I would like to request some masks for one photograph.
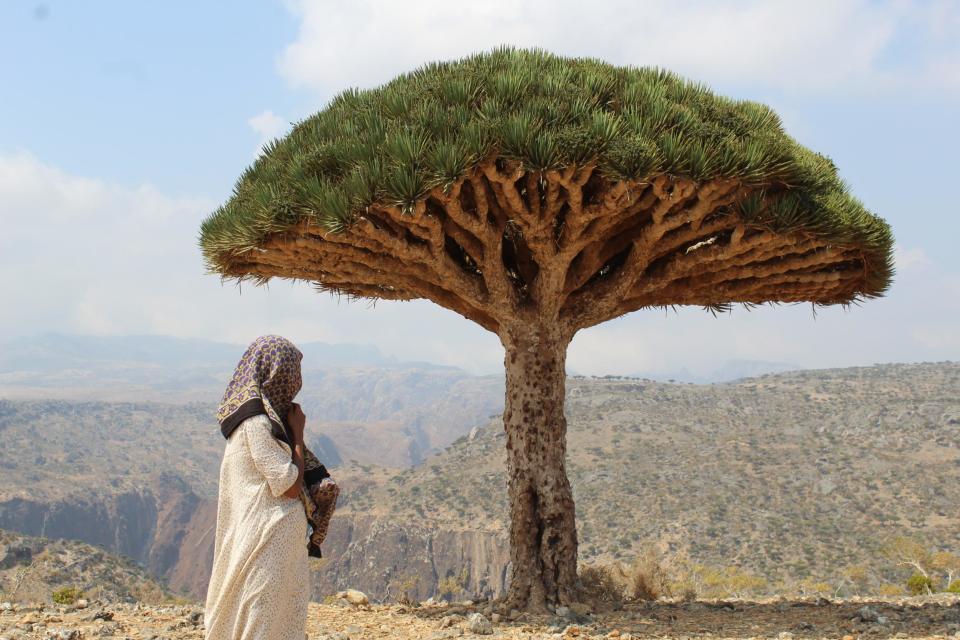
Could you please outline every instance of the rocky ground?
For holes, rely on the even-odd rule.
[[[923,638],[960,639],[960,596],[941,596],[879,600],[772,599],[764,601],[731,601],[662,602],[628,605],[619,611],[581,615],[564,609],[552,616],[498,615],[485,603],[398,605],[351,605],[343,599],[330,604],[311,604],[307,626],[308,640],[346,640],[394,638],[405,640],[442,640],[447,638],[487,636],[491,638],[561,640],[568,638],[776,638],[780,640],[819,638],[854,640],[862,638]],[[118,603],[82,602],[69,606],[0,603],[0,640],[37,638],[75,640],[104,637],[163,640],[199,639],[203,637],[202,607],[198,604],[169,606]]]

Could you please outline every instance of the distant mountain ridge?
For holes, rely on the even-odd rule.
[[[804,370],[801,366],[792,363],[739,359],[734,359],[726,362],[722,365],[706,373],[699,374],[692,372],[685,367],[673,370],[650,370],[633,373],[629,377],[655,380],[661,382],[676,382],[696,384],[705,384],[727,382],[770,374]]]
[[[97,369],[145,366],[163,368],[218,370],[232,369],[243,352],[245,345],[193,338],[182,338],[159,335],[107,336],[90,336],[49,333],[33,337],[8,340],[0,344],[0,373],[22,372],[46,372],[77,369]],[[306,365],[317,370],[347,366],[391,367],[399,364],[395,358],[383,355],[375,346],[365,344],[309,342],[297,345],[304,354]]]
[[[246,346],[208,340],[155,335],[135,336],[82,336],[52,333],[0,342],[0,398],[122,401],[217,402]],[[308,395],[318,380],[326,378],[331,371],[359,370],[385,372],[416,371],[434,373],[440,376],[469,376],[459,368],[423,362],[405,362],[384,354],[376,347],[370,344],[306,342],[298,345],[304,355],[304,391]]]
[[[94,336],[54,333],[43,334],[0,341],[0,385],[17,381],[10,375],[17,374],[33,382],[42,382],[42,375],[70,372],[81,382],[93,382],[81,379],[78,372],[86,372],[96,377],[96,373],[120,372],[146,382],[171,372],[220,373],[231,371],[247,345],[195,338],[182,338],[160,335]],[[361,367],[463,371],[457,367],[424,361],[402,361],[391,355],[385,355],[375,345],[359,343],[304,342],[297,345],[304,353],[304,369],[325,370]],[[684,366],[678,369],[637,371],[623,377],[644,378],[665,382],[669,380],[699,384],[722,382],[766,374],[798,370],[803,368],[793,363],[738,359],[729,361],[707,373],[694,373]],[[580,375],[577,371],[570,370],[567,375]]]

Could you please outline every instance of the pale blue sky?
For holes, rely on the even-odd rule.
[[[960,2],[720,2],[491,0],[485,3],[347,1],[237,2],[7,1],[0,5],[0,289],[7,304],[0,316],[0,339],[46,331],[86,333],[163,333],[244,341],[260,332],[281,331],[298,340],[368,341],[399,357],[427,359],[481,371],[496,371],[502,358],[497,340],[458,317],[425,303],[350,305],[283,283],[241,295],[204,273],[194,241],[199,223],[225,196],[266,137],[283,134],[287,124],[320,108],[334,93],[350,85],[371,86],[430,59],[453,57],[505,43],[542,46],[558,53],[596,56],[618,64],[667,66],[727,94],[767,102],[781,113],[788,131],[805,144],[832,157],[860,199],[892,224],[899,246],[900,273],[887,298],[850,311],[821,311],[814,321],[808,308],[777,308],[719,318],[692,309],[664,318],[661,312],[641,312],[580,334],[571,347],[570,366],[591,373],[673,369],[710,370],[733,358],[794,362],[802,366],[834,366],[894,360],[960,359],[960,206],[954,191],[960,169]]]

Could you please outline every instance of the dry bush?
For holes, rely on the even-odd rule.
[[[662,554],[653,549],[648,548],[636,557],[634,561],[625,572],[628,599],[635,600],[649,601],[672,595],[671,590],[671,578],[668,563]]]
[[[622,606],[625,587],[622,571],[615,565],[590,565],[579,568],[580,592],[580,600],[589,604],[596,610],[613,609],[618,609]]]
[[[672,574],[671,565],[663,554],[652,548],[642,552],[629,564],[617,562],[584,566],[578,571],[582,588],[582,599],[599,608],[619,608],[626,601],[640,601],[655,600],[672,595],[675,590],[673,585],[678,582]],[[682,589],[678,592],[686,595],[686,590]]]
[[[409,605],[415,604],[415,599],[411,596],[411,592],[415,590],[419,582],[419,576],[406,575],[395,577],[388,586],[388,597],[391,592],[395,592],[394,600],[400,604]]]

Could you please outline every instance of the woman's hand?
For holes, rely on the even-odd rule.
[[[294,444],[299,443],[303,443],[305,424],[306,417],[301,407],[298,403],[293,403],[287,415],[287,420],[291,430],[294,440]]]

